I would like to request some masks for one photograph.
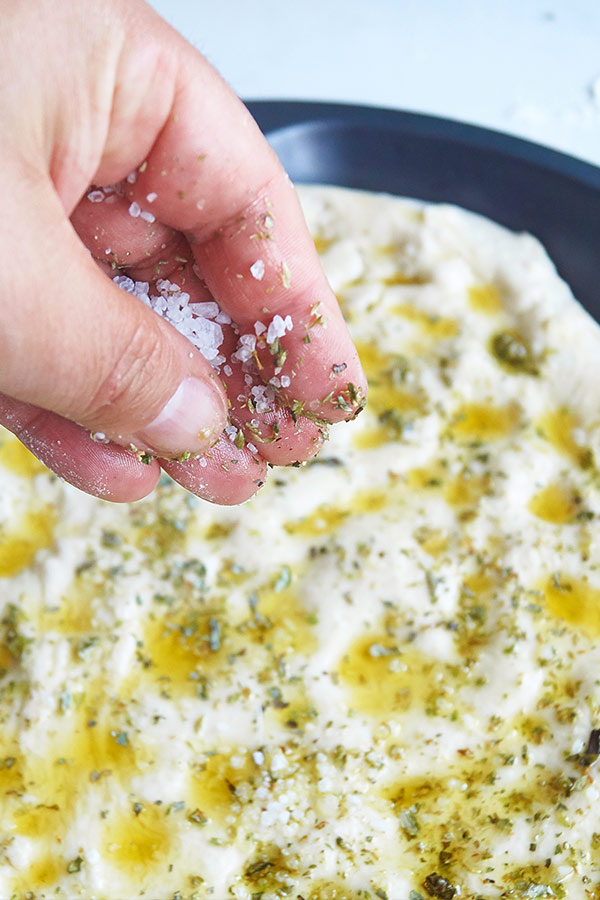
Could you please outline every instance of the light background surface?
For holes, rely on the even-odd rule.
[[[303,99],[363,103],[430,113],[491,127],[551,146],[600,165],[600,0],[373,0],[219,0],[152,0],[152,5],[210,59],[240,96],[246,99]]]

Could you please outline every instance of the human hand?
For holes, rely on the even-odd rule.
[[[2,43],[0,113],[3,129],[0,176],[4,226],[0,254],[4,277],[0,293],[0,421],[55,473],[86,492],[120,502],[141,498],[155,487],[162,467],[183,486],[202,497],[220,503],[239,503],[253,494],[265,478],[266,463],[285,464],[313,456],[322,441],[320,422],[351,418],[359,409],[366,387],[358,357],[313,248],[293,187],[248,113],[206,60],[140,0],[86,4],[40,0],[7,0],[0,21]],[[107,274],[150,283],[149,294],[159,295],[156,280],[166,279],[188,294],[192,303],[217,300],[234,325],[224,324],[218,374],[198,349],[149,308],[113,283]],[[293,328],[277,341],[259,337],[254,366],[235,357],[240,338],[270,324],[276,315],[291,316]],[[278,378],[266,396],[260,385]]]

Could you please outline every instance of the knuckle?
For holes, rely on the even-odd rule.
[[[133,429],[152,416],[153,409],[158,410],[168,398],[171,380],[158,376],[169,372],[175,356],[173,349],[159,326],[161,322],[153,323],[144,322],[138,323],[131,334],[119,348],[108,373],[101,383],[85,412],[85,420],[100,421],[108,427],[126,422]]]

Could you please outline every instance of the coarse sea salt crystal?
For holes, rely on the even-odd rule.
[[[133,294],[141,299],[147,298],[149,291],[149,282],[136,281],[132,290]]]
[[[260,321],[256,321],[254,324],[255,335],[259,336],[264,333],[267,329],[267,327]]]
[[[251,388],[250,392],[252,396],[256,410],[260,414],[270,412],[272,409],[275,398],[275,393],[273,387],[269,385],[257,385]]]
[[[255,279],[260,281],[264,277],[265,271],[265,265],[263,259],[257,259],[250,268],[250,272]]]
[[[286,388],[290,386],[291,382],[290,377],[285,375],[282,375],[280,379],[281,385],[281,387]]]
[[[222,327],[216,320],[220,308],[216,302],[189,304],[190,296],[187,292],[180,290],[179,285],[166,279],[161,279],[156,282],[155,289],[159,293],[150,295],[150,286],[148,282],[137,282],[127,276],[119,275],[114,278],[114,283],[122,289],[136,296],[157,313],[166,319],[192,343],[213,366],[220,366],[227,360],[218,352],[224,338]]]
[[[129,214],[133,217],[139,217],[141,213],[141,208],[138,203],[134,201],[130,205],[128,210]]]
[[[281,315],[276,314],[268,327],[266,335],[266,340],[269,345],[279,338],[284,336],[287,331],[291,331],[293,327],[293,321],[290,315],[286,315],[285,320]]]
[[[236,360],[243,363],[249,360],[253,356],[253,351],[248,347],[242,345],[242,346],[232,353],[231,360]]]
[[[266,811],[264,809],[261,814],[261,824],[265,826],[270,826],[278,822],[284,825],[289,821],[290,815],[289,811],[285,809],[283,803],[279,800],[271,800],[267,805]]]
[[[216,318],[219,314],[219,307],[217,303],[213,301],[204,301],[200,302],[192,302],[190,305],[194,313],[209,319]]]
[[[267,329],[266,339],[269,344],[273,343],[277,339],[285,334],[285,329],[283,326],[283,320],[280,316],[276,316]]]
[[[128,183],[132,184],[136,182],[137,176],[137,172],[138,171],[134,170],[127,175],[126,180]]]
[[[224,373],[227,377],[232,377],[230,376],[234,373],[230,365],[225,365],[223,369]]]
[[[265,828],[271,828],[275,824],[276,818],[275,814],[266,810],[261,812],[261,816],[260,821],[261,826]]]
[[[94,203],[101,202],[105,199],[105,193],[101,190],[94,190],[87,193],[87,198],[90,202]]]
[[[156,220],[156,218],[151,212],[142,210],[140,213],[140,218],[149,223],[154,223]]]
[[[274,754],[271,760],[270,770],[273,773],[281,772],[287,768],[287,761],[285,757],[282,752],[278,752]]]
[[[256,336],[251,334],[242,334],[239,339],[236,351],[232,354],[232,358],[241,362],[245,362],[251,359],[254,353],[256,346]]]
[[[117,276],[113,279],[115,284],[123,290],[129,292],[133,292],[135,286],[135,282],[128,276],[123,275],[121,276]]]
[[[260,766],[264,763],[265,759],[263,752],[259,750],[253,752],[252,756],[253,760],[256,765]]]
[[[253,350],[255,349],[256,345],[256,336],[251,334],[244,334],[240,336],[239,342],[242,346],[246,346]]]
[[[148,203],[153,203],[156,199],[158,195],[156,192],[152,192],[148,194],[147,193],[146,199]]]
[[[216,353],[223,340],[223,333],[221,327],[213,321],[199,317],[193,320],[193,328],[190,329],[194,340],[199,349],[203,349],[214,348]]]

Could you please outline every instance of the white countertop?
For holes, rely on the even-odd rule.
[[[436,114],[498,129],[537,141],[600,165],[600,2],[596,0],[436,0],[302,0],[301,4],[282,0],[221,0],[220,4],[187,0],[153,0],[152,5],[209,58],[241,97],[248,99],[302,99],[364,103]]]

